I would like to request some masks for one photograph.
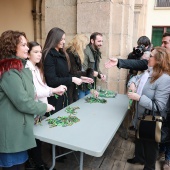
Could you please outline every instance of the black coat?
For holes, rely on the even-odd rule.
[[[58,111],[67,106],[70,102],[69,89],[72,84],[72,75],[70,75],[68,67],[67,60],[64,54],[62,54],[53,48],[48,52],[48,53],[44,61],[44,73],[47,85],[54,88],[60,86],[58,85],[63,85],[67,86],[67,92],[63,95],[58,97],[58,99],[55,98],[55,96],[49,97],[48,100],[49,104],[52,104],[54,107],[55,105],[55,111],[51,112],[54,113]]]
[[[148,69],[148,68],[147,64],[148,66],[148,61],[146,60],[141,60],[127,59],[118,59],[118,62],[117,67],[120,68],[130,69],[135,70],[142,71]]]
[[[71,65],[71,67],[70,71],[71,75],[72,75],[79,78],[82,76],[84,76],[88,77],[93,78],[93,69],[89,68],[85,71],[82,71],[82,67],[80,57],[79,58],[78,54],[73,54],[68,48],[67,53],[69,56],[70,61]],[[70,88],[69,93],[69,94],[71,97],[70,101],[71,103],[77,101],[78,99],[78,89],[81,89],[82,91],[82,87],[86,86],[86,85],[84,82],[82,85],[78,86],[77,85],[73,83]]]

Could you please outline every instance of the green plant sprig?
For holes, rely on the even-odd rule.
[[[90,103],[106,103],[108,101],[105,99],[98,98],[92,97],[88,97],[84,99],[87,101],[85,102]]]
[[[68,106],[65,110],[68,114],[69,112],[69,116],[60,116],[62,117],[58,116],[57,118],[50,118],[46,120],[50,126],[51,127],[60,126],[64,127],[73,125],[73,124],[78,122],[81,120],[79,119],[75,116],[72,115],[75,115],[77,112],[75,110],[80,108],[78,107],[72,107]]]

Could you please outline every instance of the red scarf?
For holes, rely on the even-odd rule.
[[[0,76],[1,78],[3,74],[11,69],[18,69],[16,70],[21,71],[23,67],[22,61],[18,59],[12,58],[8,59],[4,59],[0,60]]]

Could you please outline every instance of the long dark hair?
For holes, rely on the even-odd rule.
[[[39,68],[43,81],[45,82],[44,75],[44,70],[43,66],[42,57],[40,61],[40,62],[35,65]],[[33,47],[40,46],[42,48],[40,44],[36,42],[32,41],[28,43],[28,47],[29,47],[28,53],[30,54],[31,51]]]
[[[48,53],[51,48],[55,48],[60,42],[62,38],[63,34],[65,34],[65,32],[61,29],[57,27],[55,27],[51,29],[48,34],[46,39],[42,54],[44,55],[42,55],[43,63]],[[65,55],[67,60],[69,71],[70,69],[70,61],[68,56],[64,47],[61,49],[59,49],[59,51],[60,53]]]

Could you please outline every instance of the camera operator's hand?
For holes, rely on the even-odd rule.
[[[112,67],[117,66],[118,62],[118,59],[114,57],[110,58],[109,57],[109,61],[105,63],[105,67],[107,68],[111,68]]]

